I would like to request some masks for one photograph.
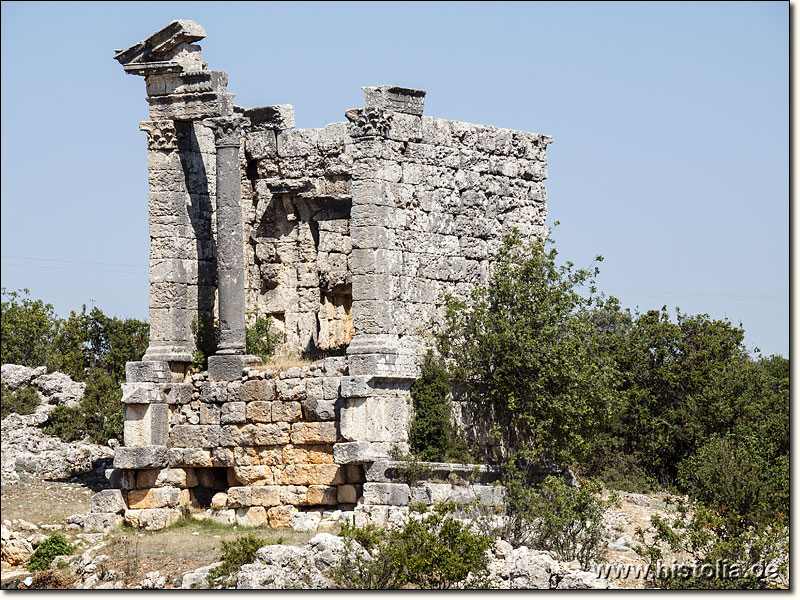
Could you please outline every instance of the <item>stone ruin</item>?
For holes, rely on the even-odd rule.
[[[516,227],[524,240],[544,235],[547,136],[423,116],[425,91],[385,85],[365,88],[365,106],[345,111],[347,121],[316,129],[295,129],[293,106],[279,105],[246,109],[233,104],[225,72],[209,70],[196,43],[206,33],[196,22],[179,20],[114,56],[127,73],[144,76],[151,120],[139,124],[147,135],[150,237],[149,346],[141,362],[128,363],[122,399],[125,408],[124,445],[116,449],[111,489],[95,495],[85,529],[101,529],[123,519],[136,526],[157,530],[179,519],[182,510],[231,523],[323,529],[343,514],[360,525],[401,519],[409,503],[455,500],[495,504],[500,500],[488,466],[434,464],[430,482],[411,486],[394,482],[389,450],[407,451],[413,407],[409,388],[419,373],[419,362],[444,314],[444,296],[465,297],[473,286],[487,281],[492,259],[506,234]],[[273,317],[290,351],[323,358],[305,366],[273,371],[245,352],[245,316],[253,311]],[[198,323],[217,318],[220,341],[205,373],[189,374]],[[488,439],[472,439],[491,453]]]

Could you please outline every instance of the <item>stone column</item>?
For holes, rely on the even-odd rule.
[[[191,314],[188,302],[189,275],[196,260],[194,253],[195,242],[186,235],[190,225],[187,208],[191,203],[183,184],[183,172],[178,149],[176,128],[173,119],[140,122],[140,129],[148,135],[149,206],[150,250],[150,292],[149,296],[150,342],[143,361],[190,362],[192,357]]]
[[[210,119],[205,122],[214,130],[216,147],[216,200],[217,270],[220,338],[217,354],[228,355],[245,355],[245,274],[243,248],[243,228],[239,155],[242,127],[249,125],[249,119],[238,115]]]

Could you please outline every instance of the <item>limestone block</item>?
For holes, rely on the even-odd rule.
[[[120,469],[158,468],[167,466],[167,446],[159,446],[152,445],[148,446],[133,447],[122,446],[115,449],[114,467]]]
[[[236,478],[243,485],[248,486],[252,486],[274,485],[276,483],[273,473],[273,468],[269,466],[260,465],[262,466],[236,466],[233,468]]]
[[[363,486],[363,498],[365,504],[406,506],[409,501],[409,486],[406,484],[384,483],[367,482]]]
[[[268,423],[272,421],[272,402],[266,401],[254,401],[246,403],[246,417],[248,421],[259,423]]]
[[[306,395],[305,381],[299,378],[292,378],[278,380],[276,388],[278,399],[286,401],[301,401],[305,399]]]
[[[227,382],[211,381],[207,381],[202,384],[200,392],[200,398],[203,403],[223,403],[227,401],[228,392],[227,389]]]
[[[128,491],[128,506],[132,509],[173,508],[179,506],[182,498],[180,489],[173,487],[166,487],[162,488],[154,488]]]
[[[245,368],[250,365],[257,364],[261,362],[259,358],[249,355],[220,355],[218,354],[208,357],[208,375],[210,379],[221,381],[237,381],[241,379]]]
[[[117,489],[109,489],[98,492],[91,498],[91,513],[122,513],[127,507],[121,490]]]
[[[207,468],[213,466],[210,451],[200,448],[169,448],[169,467],[196,467]]]
[[[243,384],[244,392],[244,398],[247,402],[260,401],[272,401],[275,397],[275,382],[272,380],[248,380]]]
[[[409,514],[409,507],[405,506],[389,506],[387,517],[387,527],[391,528],[396,527],[401,527],[408,522]]]
[[[227,394],[226,403],[232,403],[245,401],[243,390],[243,382],[239,381],[233,382],[228,382],[227,387]]]
[[[224,509],[227,505],[228,501],[228,494],[224,492],[216,492],[212,497],[210,504],[211,509],[216,510]]]
[[[105,475],[109,482],[109,486],[116,489],[125,490],[133,489],[135,486],[135,471],[119,469],[106,469]]]
[[[246,133],[245,144],[246,151],[249,155],[251,159],[258,160],[266,158],[274,158],[277,154],[277,148],[276,135],[274,131],[250,131]]]
[[[339,504],[355,504],[358,499],[358,492],[355,485],[349,484],[342,485],[339,485],[337,489],[337,499]]]
[[[170,442],[173,447],[192,448],[213,448],[219,445],[220,441],[220,426],[216,425],[174,425],[170,433]]]
[[[205,514],[205,518],[224,525],[232,525],[236,523],[236,509],[208,509]]]
[[[266,507],[277,506],[281,504],[281,492],[282,488],[279,486],[273,486],[268,485],[264,486],[250,487],[251,492],[250,503],[255,506],[264,506]]]
[[[183,405],[188,403],[191,401],[194,388],[193,384],[170,384],[167,391],[165,391],[166,399],[167,403],[172,404]]]
[[[135,362],[126,362],[126,382],[156,382],[160,383],[172,381],[172,373],[168,361],[139,361]]]
[[[234,464],[238,466],[271,465],[280,465],[284,463],[284,446],[275,446],[236,447],[233,449],[234,455]]]
[[[366,398],[352,398],[346,400],[340,412],[340,416],[339,425],[342,438],[353,441],[364,440],[366,437],[367,425]]]
[[[347,362],[345,357],[329,357],[324,359],[324,372],[329,376],[338,376],[336,377],[329,377],[329,378],[338,380],[340,375],[346,374]],[[338,382],[337,387],[338,389]]]
[[[123,519],[121,515],[116,512],[99,512],[85,515],[83,523],[83,532],[107,532],[112,528],[121,524]]]
[[[293,444],[304,444],[333,443],[337,441],[338,437],[335,422],[308,422],[304,423],[296,423],[292,425],[291,440]]]
[[[245,486],[233,486],[228,489],[227,507],[232,508],[237,508],[250,506],[252,504],[251,499],[251,491],[253,488]]]
[[[177,509],[160,508],[158,509],[129,509],[124,512],[124,520],[134,527],[147,530],[157,530],[166,528],[179,520],[181,516],[181,512]]]
[[[233,467],[235,463],[235,456],[233,450],[230,448],[223,447],[213,448],[211,453],[212,457],[212,463],[214,467]]]
[[[221,406],[220,421],[221,425],[232,424],[241,424],[246,422],[246,402],[227,402]]]
[[[292,505],[297,506],[307,504],[308,492],[308,487],[300,485],[285,485],[280,488],[280,495],[281,503],[287,505]]]
[[[295,513],[299,512],[295,506],[287,505],[289,506],[275,506],[268,509],[267,514],[269,526],[273,528],[277,528],[282,527],[286,528],[290,526],[292,517]]]
[[[202,403],[200,406],[200,425],[220,425],[220,415],[221,411],[220,407],[212,404]]]
[[[333,446],[329,444],[320,444],[318,445],[311,445],[297,446],[287,445],[282,448],[282,462],[286,464],[306,463],[307,464],[334,464],[333,450]]]
[[[307,512],[301,512],[293,514],[290,520],[290,525],[294,531],[301,532],[311,532],[316,531],[321,519],[321,513],[314,511]]]
[[[241,526],[254,527],[258,527],[267,523],[267,514],[265,508],[261,506],[252,506],[254,507],[238,508],[236,511],[236,523]]]
[[[341,383],[340,394],[342,398],[364,398],[370,396],[373,392],[372,388],[369,383],[373,376],[369,375],[360,375],[358,376],[351,376],[341,377]]]
[[[378,459],[383,458],[385,459],[389,457],[384,454],[379,454],[374,451],[371,442],[345,442],[334,444],[333,448],[334,462],[337,464],[362,464],[368,462],[373,462]]]
[[[389,510],[390,506],[372,505],[361,504],[355,507],[353,514],[353,520],[356,527],[366,527],[372,525],[379,527],[385,527],[388,521]]]
[[[250,425],[252,428],[252,437],[253,445],[260,446],[277,445],[289,443],[290,424],[286,423],[272,423],[270,424],[258,424]]]
[[[245,110],[244,115],[250,119],[251,123],[249,128],[260,132],[263,130],[282,130],[291,129],[295,128],[294,108],[291,104],[283,104],[261,107],[257,107]],[[249,131],[247,135],[252,135]]]
[[[308,489],[307,499],[307,503],[312,506],[317,505],[335,505],[338,503],[337,496],[337,486],[310,485]]]
[[[294,401],[276,401],[271,404],[271,417],[273,422],[285,422],[290,423],[298,421],[302,418],[302,414],[301,403]]]
[[[326,485],[338,485],[344,483],[344,470],[340,465],[326,464],[295,464],[293,465],[287,465],[282,472],[280,483],[291,485],[307,485],[311,484]]]
[[[122,393],[121,402],[124,404],[145,404],[163,402],[167,399],[161,394],[161,390],[156,387],[156,383],[148,382],[135,382],[131,383],[121,383]]]

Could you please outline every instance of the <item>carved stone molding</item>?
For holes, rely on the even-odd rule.
[[[390,113],[379,108],[367,107],[366,108],[352,109],[346,111],[345,115],[354,127],[351,134],[355,137],[376,136],[387,136],[391,125],[391,121],[392,117]]]
[[[147,133],[148,139],[148,150],[166,151],[168,152],[177,150],[177,134],[173,120],[162,120],[160,121],[146,121],[140,122],[139,129]]]
[[[241,143],[242,129],[250,124],[250,119],[237,114],[237,115],[218,117],[204,120],[202,123],[208,126],[214,131],[215,137],[215,143],[217,148],[228,147],[239,147]]]

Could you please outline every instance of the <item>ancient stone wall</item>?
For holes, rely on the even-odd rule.
[[[180,507],[232,522],[283,525],[305,511],[323,518],[325,510],[353,511],[354,518],[384,522],[411,502],[468,498],[461,486],[443,482],[408,486],[386,475],[390,450],[407,451],[414,406],[409,392],[432,334],[441,323],[446,294],[464,298],[475,285],[485,282],[503,237],[515,227],[525,240],[544,235],[547,136],[423,116],[425,91],[389,86],[365,87],[365,107],[345,111],[346,121],[318,129],[295,129],[293,107],[280,105],[247,109],[234,106],[224,72],[209,71],[194,42],[205,37],[202,27],[190,21],[177,21],[115,56],[128,73],[145,76],[151,120],[140,125],[148,136],[150,195],[150,344],[142,361],[128,364],[124,389],[125,441],[116,453],[114,479],[119,490],[94,507],[94,525],[113,521],[120,515],[142,527],[155,528],[177,518]],[[285,335],[286,349],[308,355],[323,352],[330,357],[309,366],[274,372],[246,353],[245,312],[271,316]],[[217,318],[220,340],[204,374],[189,370],[202,324]],[[471,482],[471,494],[499,500],[482,482]],[[449,466],[439,469],[462,474],[473,466]]]

